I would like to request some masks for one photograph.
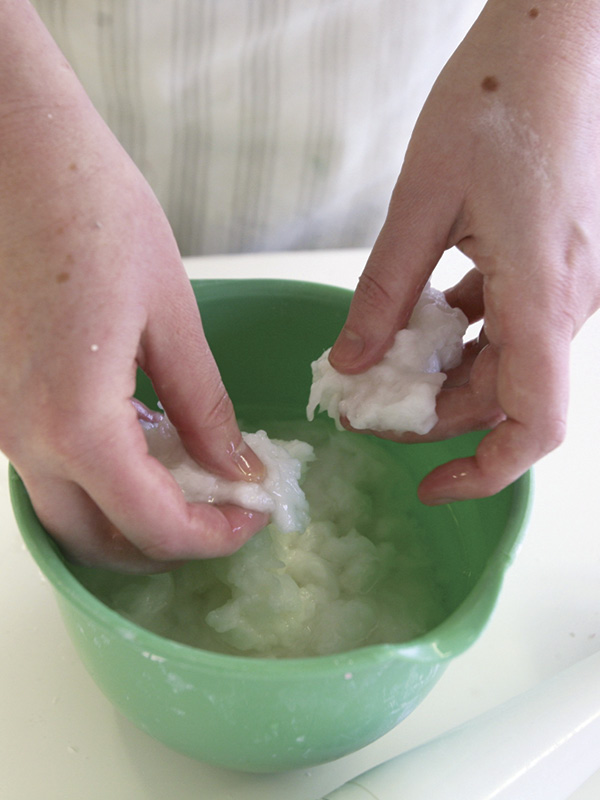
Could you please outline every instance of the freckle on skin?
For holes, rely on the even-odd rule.
[[[75,162],[71,162],[69,165],[69,170],[73,171],[77,171],[78,169],[78,167],[76,163]]]
[[[481,83],[481,88],[485,91],[492,92],[497,90],[499,86],[499,80],[494,76],[486,76]]]
[[[60,283],[64,283],[68,281],[70,278],[70,273],[68,272],[61,272],[56,275],[56,282],[60,284]]]
[[[539,9],[535,7],[534,7],[529,10],[528,15],[531,19],[538,17],[539,13]]]

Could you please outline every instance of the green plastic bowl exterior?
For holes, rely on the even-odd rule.
[[[367,647],[337,655],[303,659],[256,659],[208,652],[164,639],[130,622],[104,605],[81,585],[35,515],[22,481],[11,467],[10,486],[14,513],[28,549],[53,587],[64,622],[85,667],[111,702],[140,728],[177,751],[213,765],[253,772],[277,772],[323,763],[354,752],[392,729],[422,701],[452,659],[471,645],[483,630],[497,601],[506,570],[515,556],[525,528],[531,496],[531,478],[529,473],[494,497],[432,509],[420,507],[421,522],[431,530],[431,542],[447,585],[450,613],[439,626],[415,640]],[[310,380],[310,363],[334,340],[344,320],[351,294],[339,288],[293,281],[247,280],[193,282],[207,336],[231,397],[246,420],[303,417]],[[452,457],[472,452],[480,436],[471,435],[432,445],[391,445],[412,471],[416,482],[433,466]],[[149,401],[153,391],[142,375],[137,394]]]

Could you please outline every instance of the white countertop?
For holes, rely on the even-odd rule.
[[[599,466],[600,424],[597,411],[600,394],[600,314],[595,314],[573,344],[572,391],[567,442],[536,466],[534,504],[524,544],[508,575],[492,620],[475,646],[454,661],[431,694],[411,716],[386,736],[358,753],[328,765],[276,776],[247,776],[204,765],[172,752],[140,731],[113,709],[86,673],[65,633],[51,590],[23,546],[9,504],[5,459],[0,455],[0,518],[3,526],[0,541],[0,796],[5,800],[163,800],[168,797],[189,800],[316,800],[358,773],[433,736],[522,691],[600,648],[600,527],[596,518],[600,500]],[[282,277],[331,283],[353,288],[366,258],[363,250],[194,259],[187,263],[190,277]],[[448,253],[434,278],[434,285],[444,289],[464,272],[464,258],[457,253]],[[573,795],[571,800],[599,800],[600,771]]]

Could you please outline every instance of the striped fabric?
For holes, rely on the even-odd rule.
[[[184,255],[371,245],[380,227],[414,122],[434,79],[484,3],[480,0],[145,0],[34,0],[36,7],[106,121],[148,179],[168,215]]]

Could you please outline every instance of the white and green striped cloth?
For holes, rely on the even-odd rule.
[[[168,215],[184,255],[363,246],[371,245],[382,223],[413,124],[435,78],[483,5],[483,0],[113,0],[34,0],[36,7],[106,121],[148,179]]]

